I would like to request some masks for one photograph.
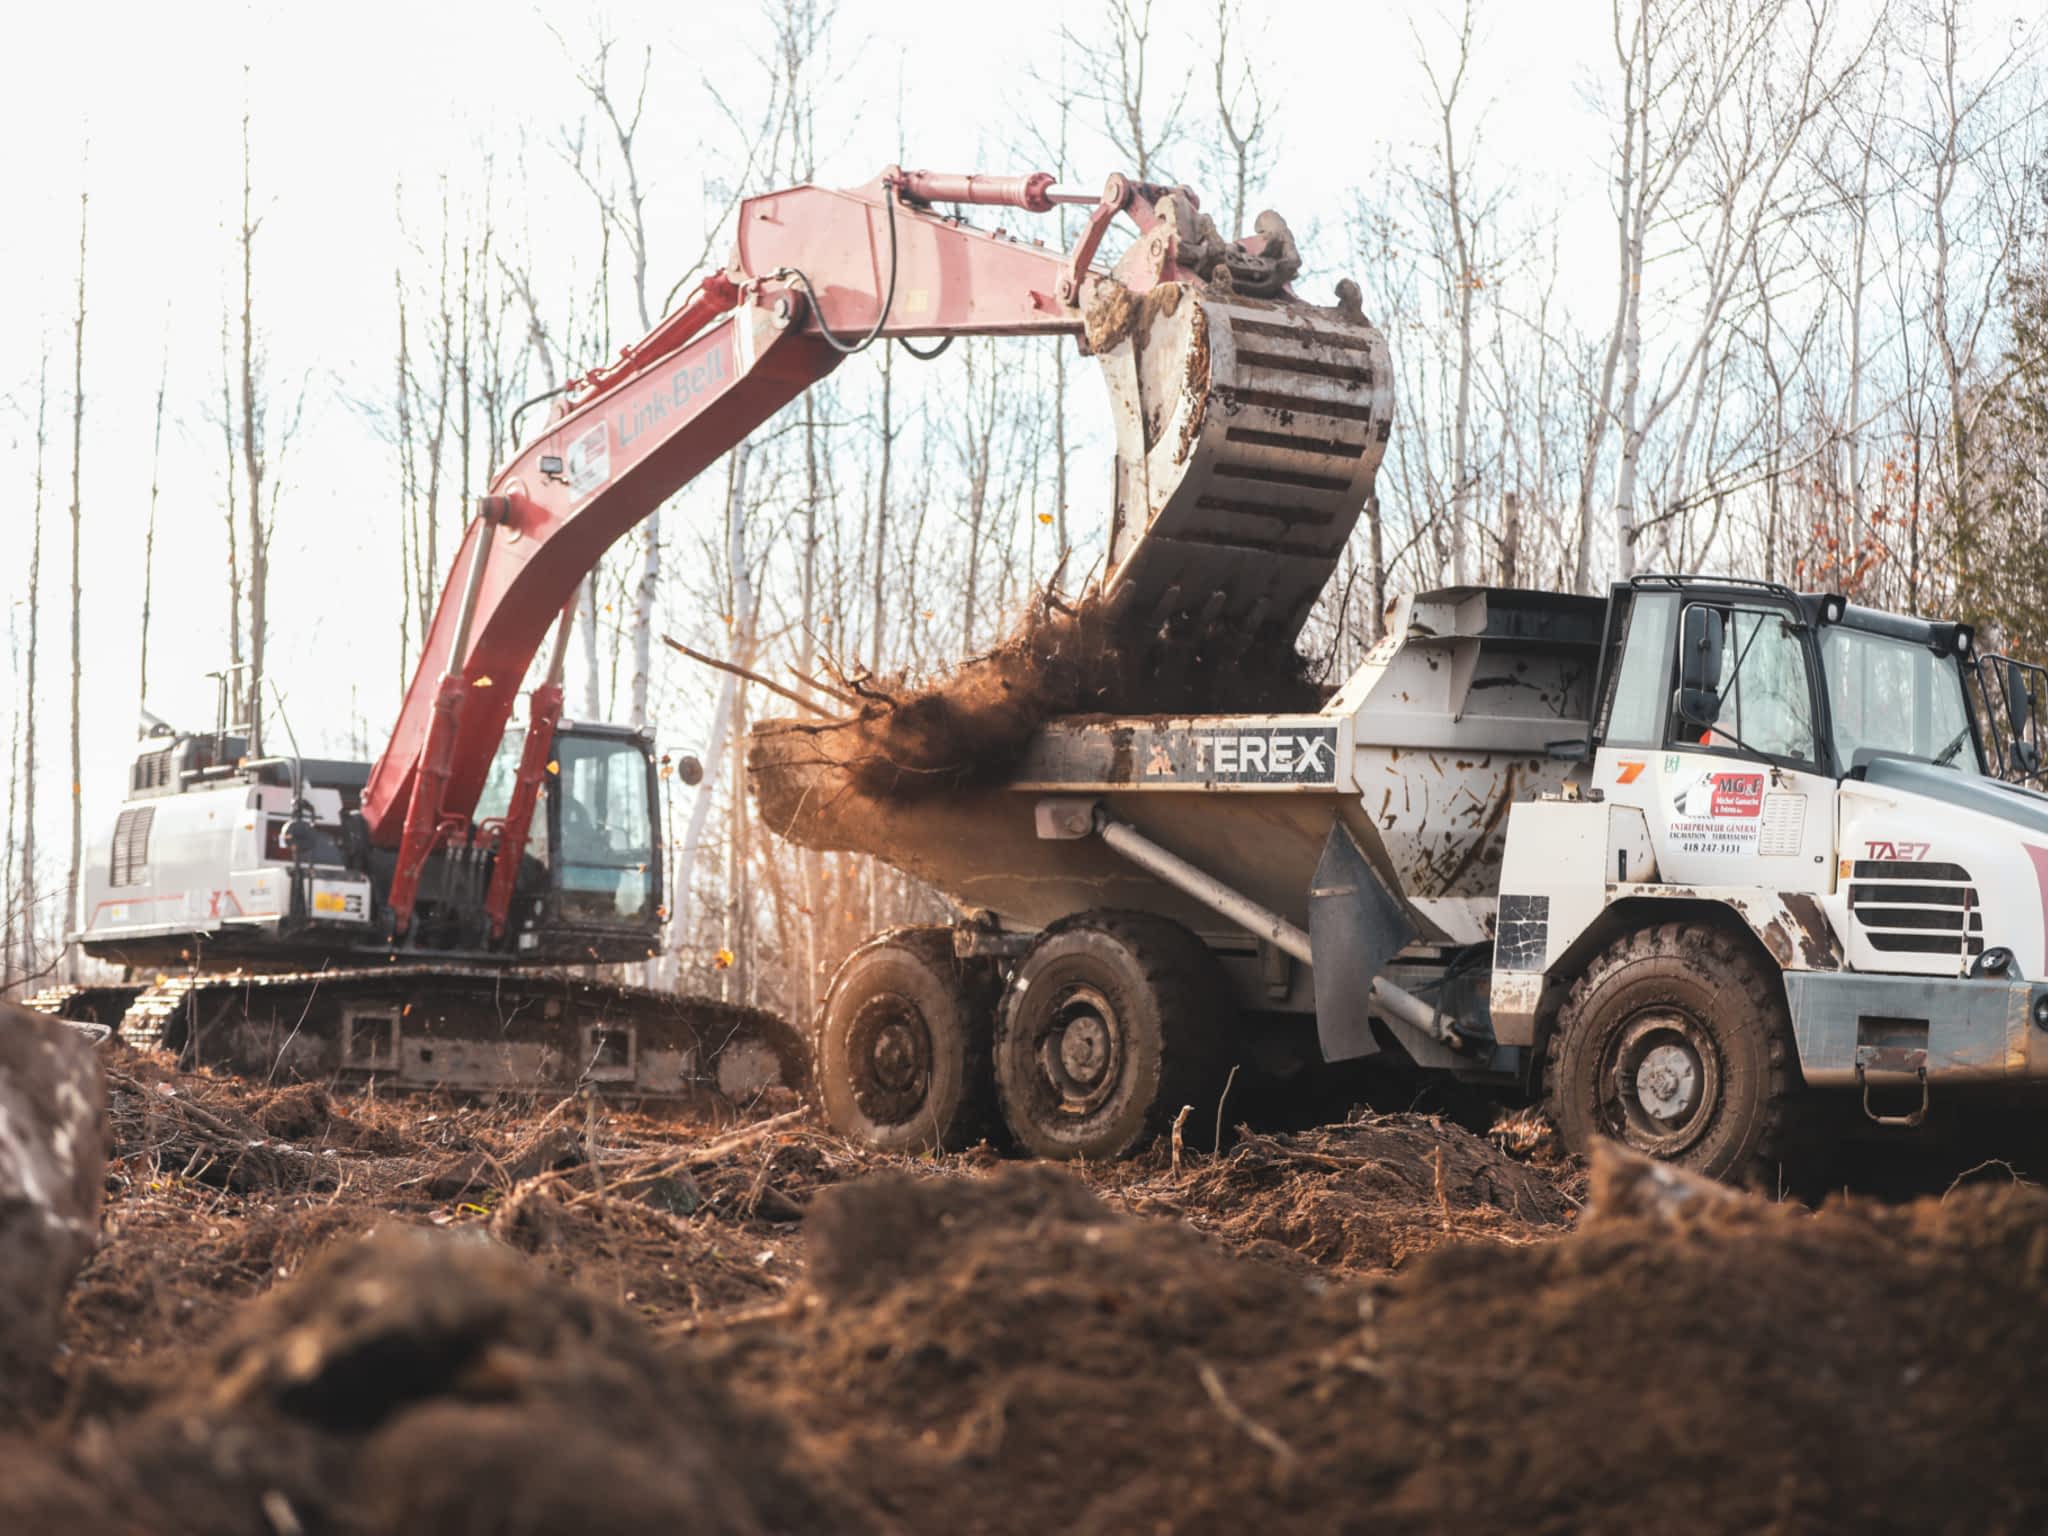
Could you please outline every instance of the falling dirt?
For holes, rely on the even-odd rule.
[[[1015,765],[1033,736],[1052,718],[1141,713],[1161,715],[1249,711],[1292,712],[1319,709],[1326,691],[1308,675],[1308,663],[1289,647],[1282,656],[1210,655],[1193,642],[1148,630],[1133,616],[1092,595],[1070,605],[1045,593],[1009,639],[921,687],[860,682],[864,705],[840,720],[772,719],[754,725],[748,756],[749,778],[762,816],[772,831],[813,846],[862,846],[842,839],[859,836],[868,809],[882,804],[954,801],[961,814],[973,814],[968,791],[998,783]]]
[[[1841,1199],[1812,1214],[1618,1157],[1586,1179],[1524,1122],[1481,1138],[1427,1115],[1365,1113],[1311,1131],[1244,1131],[1220,1155],[1158,1147],[1130,1164],[1067,1171],[976,1152],[937,1160],[876,1156],[821,1133],[802,1111],[749,1120],[644,1116],[587,1100],[486,1104],[230,1082],[117,1049],[110,1057],[112,1147],[101,1245],[69,1299],[53,1376],[0,1450],[0,1528],[236,1532],[574,1530],[1088,1532],[2039,1530],[2046,1519],[2038,1367],[2048,1355],[2048,1194],[2002,1179],[1899,1206]]]

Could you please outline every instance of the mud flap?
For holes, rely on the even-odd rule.
[[[1324,1061],[1335,1062],[1371,1055],[1380,1049],[1369,1022],[1371,985],[1394,956],[1413,939],[1417,930],[1404,904],[1381,880],[1340,820],[1334,823],[1315,872],[1309,895],[1309,922],[1319,1044]]]

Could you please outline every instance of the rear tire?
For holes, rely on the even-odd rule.
[[[1752,949],[1721,929],[1695,922],[1663,924],[1622,937],[1595,958],[1572,988],[1549,1041],[1546,1074],[1547,1109],[1570,1150],[1582,1155],[1601,1137],[1727,1182],[1744,1182],[1765,1171],[1779,1154],[1784,1110],[1797,1085],[1793,1047],[1779,980]]]
[[[1114,1160],[1130,1153],[1167,1127],[1183,1104],[1205,1111],[1214,1103],[1222,1034],[1228,1017],[1229,985],[1215,959],[1196,936],[1169,920],[1136,913],[1088,913],[1049,928],[1023,960],[1005,996],[995,1038],[995,1079],[1003,1116],[1018,1144],[1040,1158]]]
[[[822,1010],[816,1056],[816,1088],[828,1123],[842,1134],[886,1152],[956,1151],[982,1140],[996,1121],[989,1052],[998,982],[991,965],[956,958],[950,928],[901,929],[874,939],[848,957],[834,977]]]

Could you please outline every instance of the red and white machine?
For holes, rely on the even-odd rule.
[[[464,537],[389,741],[373,765],[266,755],[250,728],[151,738],[135,760],[130,797],[95,844],[77,913],[77,940],[90,954],[164,977],[153,985],[62,991],[42,1001],[228,1060],[474,1086],[612,1077],[644,1093],[678,1090],[709,1070],[708,1025],[723,1041],[767,1025],[631,989],[537,973],[535,967],[644,958],[658,950],[665,907],[651,743],[633,731],[563,719],[562,664],[576,589],[613,543],[789,401],[869,344],[975,335],[1071,336],[1104,362],[1119,456],[1107,586],[1154,625],[1229,627],[1253,643],[1288,645],[1329,575],[1369,490],[1391,415],[1385,345],[1354,307],[1306,306],[1288,290],[1300,262],[1284,223],[1268,213],[1246,240],[1222,240],[1189,191],[1111,177],[1099,195],[1062,192],[1050,178],[947,175],[891,168],[863,188],[791,187],[744,202],[730,260],[645,337],[561,395],[545,428],[495,477]],[[967,223],[942,204],[1047,213],[1063,202],[1091,207],[1071,251]],[[531,694],[524,731],[510,731],[519,686],[552,636],[552,659]],[[1094,262],[1118,217],[1136,234],[1110,272]]]

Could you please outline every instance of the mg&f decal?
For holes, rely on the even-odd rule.
[[[1672,817],[1668,832],[1677,851],[1698,854],[1755,854],[1760,835],[1766,777],[1761,773],[1704,770],[1679,783],[1671,799]]]

